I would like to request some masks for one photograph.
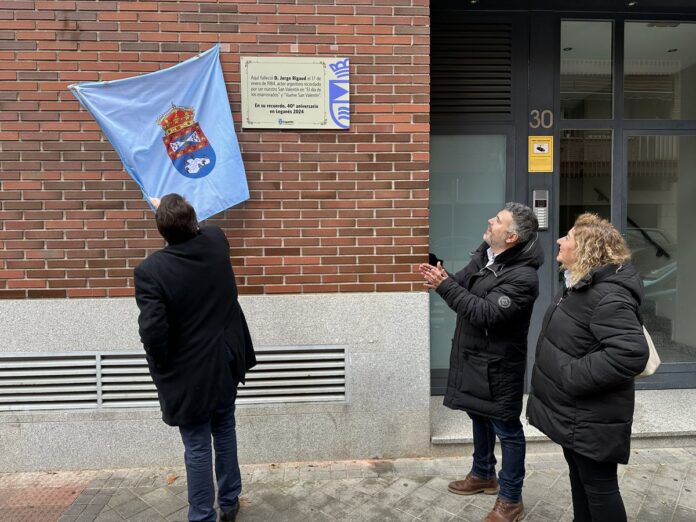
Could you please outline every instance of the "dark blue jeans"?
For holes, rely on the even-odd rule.
[[[477,477],[483,479],[490,479],[496,476],[495,466],[497,462],[494,454],[496,435],[500,440],[501,444],[502,462],[501,470],[498,477],[499,485],[499,495],[504,501],[516,503],[521,501],[521,494],[525,473],[524,463],[526,447],[524,434],[522,425],[519,419],[508,421],[490,418],[468,413],[472,421],[474,446],[473,463],[471,472]]]
[[[218,488],[218,503],[223,512],[231,511],[238,501],[238,497],[241,492],[241,476],[238,462],[235,423],[235,409],[234,405],[215,411],[210,420],[199,424],[189,425],[179,427],[185,450],[185,463],[187,475],[189,510],[189,521],[217,521],[217,514],[214,507],[215,493],[214,487],[211,442],[212,436],[215,453],[215,472]]]

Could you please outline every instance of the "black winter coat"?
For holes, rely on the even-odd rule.
[[[634,377],[644,369],[648,358],[648,348],[638,316],[644,288],[638,271],[631,264],[622,266],[608,265],[595,270],[569,290],[564,290],[551,305],[546,313],[536,350],[536,358],[532,374],[532,387],[527,406],[529,422],[563,447],[597,461],[627,463],[629,458],[631,429],[634,409]]]
[[[135,298],[140,311],[139,331],[152,377],[157,389],[164,422],[174,426],[201,422],[209,418],[214,410],[234,403],[237,383],[244,380],[245,372],[256,364],[252,341],[244,315],[237,299],[238,295],[229,255],[229,244],[222,230],[215,226],[203,226],[196,236],[182,243],[170,245],[146,258],[135,270]]]
[[[517,245],[499,254],[491,266],[486,267],[488,246],[485,242],[473,253],[471,262],[461,271],[442,282],[436,290],[458,316],[452,346],[447,386],[444,403],[447,407],[508,421],[521,415],[527,347],[527,335],[534,302],[538,295],[538,281],[537,270],[543,262],[543,254],[536,237],[526,243]]]

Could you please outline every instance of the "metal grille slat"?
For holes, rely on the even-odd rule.
[[[0,403],[20,403],[25,402],[42,403],[60,401],[69,401],[73,402],[78,401],[96,401],[97,397],[96,391],[94,393],[74,395],[52,394],[47,394],[39,396],[12,394],[3,394],[0,398]]]
[[[97,388],[95,382],[90,384],[76,385],[50,386],[40,386],[35,385],[29,386],[3,386],[3,395],[24,394],[34,395],[39,394],[64,393],[96,392]]]
[[[274,380],[272,382],[274,387],[285,387],[305,385],[313,386],[326,385],[342,385],[345,380],[341,377],[339,378],[330,379],[322,378],[324,379],[317,378],[311,379],[296,379]],[[257,381],[249,379],[242,387],[246,389],[258,387],[268,387],[268,380]]]
[[[49,378],[33,377],[26,378],[4,379],[0,380],[0,385],[5,386],[35,386],[59,384],[63,383],[64,379],[60,377]],[[78,377],[72,376],[70,382],[74,384],[93,383],[95,382],[95,378],[91,376],[83,377]]]
[[[248,373],[246,380],[249,381],[264,379],[279,379],[299,377],[324,377],[339,376],[343,377],[345,373],[341,366],[341,369],[329,370],[294,371],[256,371]]]
[[[151,384],[152,380],[148,372],[144,372],[143,374],[131,375],[121,375],[121,374],[106,376],[102,373],[102,383],[130,383],[147,382]]]
[[[273,389],[274,388],[249,390],[244,386],[240,386],[238,394],[241,397],[249,397],[275,395],[277,396],[310,394],[341,393],[345,393],[345,387],[311,387],[301,388],[297,387]]]
[[[153,408],[159,406],[155,387],[150,376],[144,352],[120,352],[68,355],[36,354],[0,356],[0,411],[90,408]],[[346,401],[346,355],[344,346],[290,346],[286,347],[261,347],[257,349],[257,366],[247,373],[246,384],[239,387],[238,404],[252,403],[317,402]]]
[[[151,380],[150,382],[134,383],[115,383],[112,385],[102,384],[102,390],[104,393],[114,391],[118,392],[124,390],[157,390]]]

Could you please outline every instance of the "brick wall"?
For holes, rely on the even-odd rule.
[[[92,297],[133,295],[132,270],[147,254],[163,246],[138,186],[126,175],[117,156],[90,115],[82,109],[66,88],[70,83],[121,78],[169,67],[220,42],[222,62],[234,119],[240,122],[239,56],[349,56],[351,61],[351,127],[349,131],[243,131],[236,125],[251,192],[251,200],[210,220],[226,230],[241,293],[289,293],[420,290],[421,284],[413,269],[428,251],[429,82],[429,0],[243,0],[134,2],[130,1],[64,1],[0,0],[0,298]]]

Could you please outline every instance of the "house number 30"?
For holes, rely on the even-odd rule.
[[[529,127],[535,129],[540,128],[548,129],[553,126],[553,113],[550,109],[540,111],[535,109],[530,112],[530,118]]]

